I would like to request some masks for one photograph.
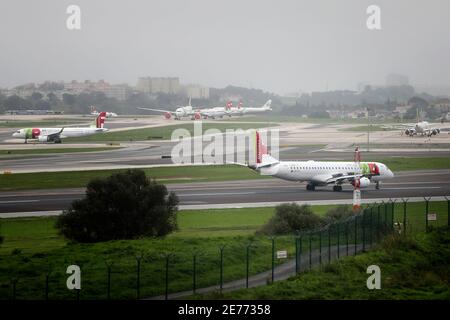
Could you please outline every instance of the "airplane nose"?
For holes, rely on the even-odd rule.
[[[393,178],[394,177],[394,173],[390,170],[388,172],[389,178]]]

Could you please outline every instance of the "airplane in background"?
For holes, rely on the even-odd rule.
[[[393,172],[384,164],[379,162],[360,162],[358,167],[357,162],[333,161],[281,161],[272,157],[268,152],[267,148],[262,141],[258,130],[255,134],[256,164],[247,166],[259,172],[264,175],[270,175],[285,180],[292,181],[307,182],[306,190],[314,191],[316,186],[322,186],[333,185],[333,191],[342,191],[342,184],[347,183],[354,185],[359,179],[359,185],[360,189],[369,187],[371,183],[375,182],[375,188],[379,190],[381,181],[392,179],[394,176]]]
[[[204,119],[210,118],[213,119],[218,118],[222,118],[226,115],[230,117],[231,117],[231,113],[230,111],[232,107],[232,103],[230,100],[226,105],[225,107],[217,107],[201,109],[197,110]]]
[[[104,128],[104,124],[106,116],[106,112],[100,112],[95,121],[90,127],[73,127],[51,128],[25,128],[17,130],[17,131],[11,135],[15,138],[25,139],[25,144],[29,139],[36,140],[39,142],[48,142],[61,143],[63,138],[74,137],[78,137],[91,135],[108,131],[108,129]]]
[[[272,111],[271,104],[271,100],[269,100],[261,107],[243,107],[243,114],[254,114],[263,113],[268,111]]]
[[[244,113],[244,108],[241,106],[244,105],[240,101],[236,107],[233,107],[232,102],[229,102],[229,116],[242,116]]]
[[[192,119],[193,120],[200,119],[201,117],[199,110],[194,110],[191,104],[191,98],[189,98],[189,102],[187,106],[183,106],[179,107],[174,111],[157,109],[150,108],[138,107],[138,109],[151,111],[160,112],[164,113],[164,117],[167,119],[171,119],[173,116],[175,120],[180,120],[183,118],[188,117]]]
[[[91,106],[90,109],[91,109],[91,113],[90,114],[97,117],[100,113],[96,110],[95,106]],[[111,112],[106,112],[106,117],[108,118],[112,117],[116,117],[118,116],[117,113]]]
[[[429,123],[426,121],[420,121],[419,112],[417,109],[417,122],[414,124],[401,124],[389,126],[383,126],[383,128],[396,129],[401,129],[403,135],[403,133],[411,137],[418,135],[430,137],[433,135],[436,135],[440,133],[440,129],[431,127]]]

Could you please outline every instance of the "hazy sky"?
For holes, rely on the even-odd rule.
[[[334,89],[354,89],[359,81],[383,84],[387,73],[398,73],[408,75],[412,83],[441,85],[450,84],[450,0],[417,1],[405,0],[372,1],[360,0],[343,1],[331,0],[270,0],[149,0],[145,1],[49,0],[30,1],[18,0],[1,0],[0,5],[0,87],[9,87],[26,82],[39,82],[45,80],[93,80],[104,79],[113,83],[127,82],[135,85],[139,76],[179,76],[182,83],[198,83],[216,87],[223,87],[229,84],[258,88],[282,94],[289,92]],[[81,31],[69,31],[66,27],[66,9],[71,3],[81,6]],[[381,6],[381,31],[371,31],[366,28],[366,9],[371,3]]]

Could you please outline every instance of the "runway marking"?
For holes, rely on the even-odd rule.
[[[17,203],[27,203],[34,202],[38,202],[41,200],[13,200],[9,201],[0,201],[0,204]]]
[[[379,190],[404,190],[421,189],[441,189],[441,187],[428,187],[424,188],[416,187],[402,187],[404,188],[398,187],[400,188],[382,188]]]
[[[210,196],[227,195],[244,195],[255,194],[255,192],[243,192],[229,193],[225,193],[221,192],[219,193],[207,193],[189,194],[180,194],[177,196]]]

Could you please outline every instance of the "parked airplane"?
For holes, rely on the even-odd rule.
[[[90,110],[91,108],[91,112],[90,114],[94,116],[98,116],[100,114],[93,105],[92,107],[91,105]],[[117,113],[111,112],[106,112],[106,117],[108,118],[112,117],[116,117],[118,116]]]
[[[436,128],[430,127],[430,124],[426,121],[420,121],[418,109],[417,112],[417,122],[414,124],[401,124],[390,126],[383,126],[387,128],[401,129],[403,135],[403,133],[409,136],[421,135],[422,136],[427,135],[425,136],[431,137],[432,135],[436,135],[440,133],[440,129]]]
[[[261,107],[244,107],[243,110],[243,114],[252,114],[263,113],[268,111],[272,111],[271,104],[271,100],[269,100]]]
[[[51,128],[24,128],[16,131],[12,136],[18,138],[25,139],[25,143],[31,139],[36,140],[39,142],[48,142],[61,143],[61,139],[71,137],[78,137],[90,135],[108,131],[108,129],[104,128],[104,124],[106,116],[106,112],[100,112],[95,121],[94,124],[89,127],[73,127]]]
[[[211,118],[213,119],[218,118],[222,118],[226,115],[231,116],[230,110],[232,107],[232,103],[230,100],[226,105],[225,107],[217,107],[201,109],[197,110],[201,115],[204,119]]]
[[[138,107],[138,109],[151,111],[160,112],[164,113],[164,117],[169,120],[173,116],[175,120],[180,120],[183,118],[188,117],[192,119],[192,120],[201,118],[201,114],[198,110],[194,110],[191,104],[191,98],[189,98],[189,104],[186,106],[178,107],[175,111],[156,109],[150,108]]]
[[[380,182],[394,177],[393,173],[385,164],[378,162],[360,162],[358,167],[356,162],[333,161],[281,161],[274,158],[267,152],[267,148],[262,141],[259,132],[256,132],[255,140],[256,146],[256,163],[253,165],[249,165],[249,167],[260,172],[261,174],[274,176],[278,178],[291,181],[307,182],[306,190],[314,191],[316,186],[322,186],[333,185],[333,191],[342,191],[342,183],[348,183],[354,185],[359,177],[359,188],[367,188],[374,181],[376,190],[380,188]]]
[[[237,106],[235,107],[232,106],[232,102],[229,102],[229,116],[242,116],[244,113],[244,108],[242,106],[242,102],[239,102]]]

